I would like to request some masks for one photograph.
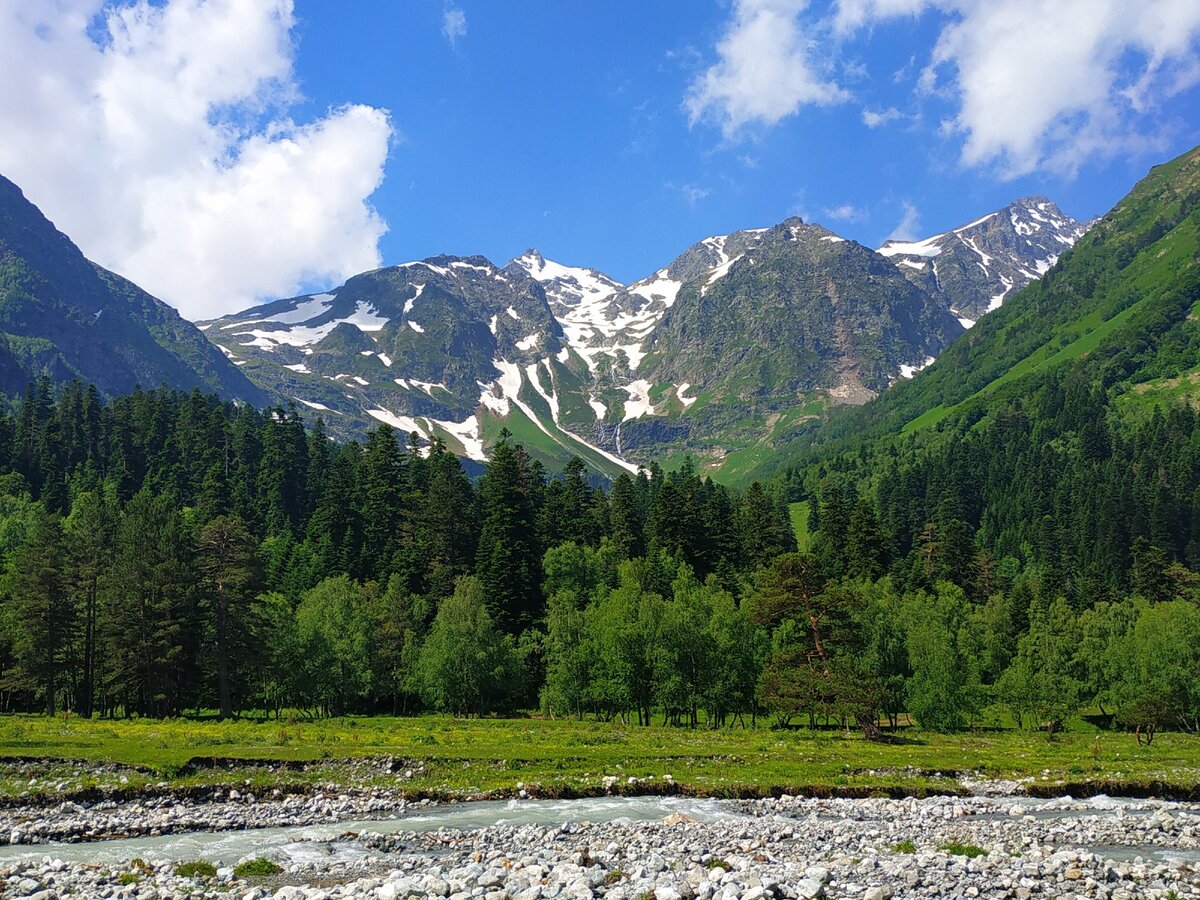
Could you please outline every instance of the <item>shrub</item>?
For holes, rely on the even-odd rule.
[[[265,877],[280,873],[282,869],[278,864],[269,859],[260,857],[240,863],[234,870],[235,876],[240,878]]]
[[[962,844],[957,842],[953,842],[941,845],[940,849],[952,855],[974,858],[986,855],[988,851],[980,847],[973,845]]]
[[[194,878],[208,878],[215,877],[217,869],[215,865],[207,861],[198,860],[178,864],[175,869],[175,874],[181,877]]]

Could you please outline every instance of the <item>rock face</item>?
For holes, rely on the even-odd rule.
[[[112,396],[128,393],[138,386],[151,389],[162,384],[181,389],[199,388],[258,405],[269,403],[269,392],[251,383],[201,332],[172,309],[127,280],[92,263],[10,181],[0,176],[0,389],[9,396],[20,394],[28,381],[45,375],[59,383],[76,378],[95,384],[101,392]]]
[[[424,438],[441,440],[461,456],[482,461],[485,440],[508,424],[545,457],[581,455],[595,466],[619,471],[621,466],[562,429],[596,422],[596,414],[586,401],[588,363],[570,347],[540,283],[516,266],[500,269],[482,257],[441,256],[365,273],[328,292],[276,301],[200,325],[256,381],[324,416],[332,433],[348,438],[380,422]]]
[[[931,293],[943,297],[947,307],[968,328],[983,315],[998,308],[1008,296],[1043,275],[1086,231],[1090,224],[1073,219],[1044,197],[1025,197],[1004,208],[951,231],[915,242],[889,241],[879,248],[879,253],[892,260],[909,279]]]
[[[878,253],[795,217],[761,233],[737,251],[727,250],[720,265],[686,283],[676,301],[647,341],[648,359],[638,372],[656,383],[686,384],[696,392],[712,391],[728,402],[784,406],[803,392],[821,389],[850,400],[884,391],[905,368],[919,368],[964,331],[933,294],[908,281]]]

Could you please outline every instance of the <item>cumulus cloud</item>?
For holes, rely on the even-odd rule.
[[[909,201],[903,201],[902,205],[903,213],[901,219],[896,226],[886,237],[884,241],[914,241],[920,237],[920,218],[918,208]]]
[[[293,0],[10,0],[0,8],[0,58],[23,77],[0,79],[0,116],[6,124],[0,166],[91,258],[137,282],[192,317],[211,316],[244,307],[259,298],[289,294],[312,282],[340,279],[379,264],[378,242],[387,227],[367,202],[381,181],[392,133],[387,111],[359,105],[339,106],[314,121],[296,123],[286,113],[299,94],[293,70]]]
[[[877,21],[936,8],[943,16],[940,32],[918,85],[927,92],[945,92],[959,107],[949,122],[949,130],[963,136],[962,161],[967,166],[995,166],[1004,177],[1016,177],[1044,167],[1070,175],[1086,159],[1152,145],[1156,136],[1145,117],[1162,99],[1192,87],[1200,78],[1195,59],[1200,32],[1200,4],[1192,0],[992,0],[839,0],[834,26],[844,34]]]
[[[734,13],[717,46],[718,61],[691,81],[684,103],[692,125],[704,119],[717,123],[727,137],[731,137],[749,123],[772,125],[807,105],[829,105],[849,99],[848,93],[822,73],[814,61],[812,42],[802,26],[801,15],[807,5],[806,0],[734,0]]]
[[[443,34],[452,47],[456,46],[457,41],[467,34],[467,18],[465,12],[460,8],[449,2],[444,9],[442,29]]]

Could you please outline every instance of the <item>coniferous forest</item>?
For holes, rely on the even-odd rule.
[[[519,710],[684,725],[855,723],[872,737],[909,719],[936,731],[991,724],[1054,728],[1080,711],[1151,736],[1157,727],[1200,729],[1199,467],[1200,426],[1186,406],[1127,427],[1095,414],[1087,390],[1049,388],[1026,401],[1039,407],[1036,427],[1016,406],[981,430],[964,427],[936,452],[844,455],[735,491],[698,476],[690,464],[666,474],[654,466],[601,487],[577,461],[552,478],[505,432],[497,438],[484,474],[472,481],[453,454],[379,426],[361,443],[331,442],[319,420],[308,428],[294,409],[253,410],[194,392],[142,391],[108,402],[77,381],[57,391],[43,380],[0,423],[0,547],[3,551],[3,708],[99,716],[404,714],[433,708],[463,715]],[[787,500],[805,500],[813,540],[798,549]]]

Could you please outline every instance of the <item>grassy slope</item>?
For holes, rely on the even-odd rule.
[[[298,723],[89,721],[15,717],[0,724],[0,757],[45,757],[142,766],[148,771],[129,778],[135,786],[164,778],[178,785],[251,780],[259,785],[312,778],[365,786],[364,778],[418,792],[513,793],[517,782],[541,786],[542,793],[555,795],[601,791],[607,776],[616,778],[623,790],[661,790],[672,781],[687,792],[715,796],[753,795],[822,788],[931,790],[955,788],[953,780],[930,773],[970,771],[993,777],[1029,777],[1048,784],[1087,781],[1134,783],[1162,781],[1191,789],[1200,784],[1200,738],[1182,735],[1161,735],[1150,748],[1139,747],[1128,734],[1099,733],[1080,723],[1075,732],[1057,737],[1008,731],[947,736],[912,733],[903,745],[872,744],[846,732],[779,731],[765,728],[693,730],[568,720],[456,720],[438,717],[349,720]],[[384,755],[406,758],[417,767],[416,777],[399,782],[394,775],[342,769],[330,761],[326,770],[301,774],[241,766],[183,767],[196,757],[247,760],[329,760]],[[0,763],[0,796],[40,789]],[[63,777],[72,782],[105,777],[66,770]],[[650,779],[632,786],[628,779]]]
[[[823,445],[855,444],[897,434],[925,431],[949,417],[996,398],[1019,393],[1025,379],[1087,360],[1098,352],[1112,356],[1143,338],[1158,339],[1166,309],[1179,301],[1178,290],[1194,279],[1200,248],[1200,227],[1195,210],[1200,188],[1200,151],[1200,147],[1154,169],[1044,277],[1009,299],[1001,309],[987,316],[943,353],[939,360],[912,380],[898,384],[873,403],[838,416],[815,437]],[[1127,372],[1125,388],[1151,379],[1143,372]],[[1146,332],[1147,322],[1160,330]],[[806,448],[796,447],[793,456]]]
[[[802,501],[789,504],[789,513],[792,526],[796,539],[798,549],[803,552],[808,549],[811,536],[809,532],[809,520],[810,506],[808,501]]]
[[[501,418],[489,413],[483,413],[483,433],[485,447],[490,447],[495,441],[503,428],[508,428],[516,442],[523,444],[532,457],[541,461],[550,472],[559,472],[572,456],[578,456],[593,470],[609,478],[615,478],[623,469],[589,447],[581,443],[557,427],[550,418],[548,408],[540,423],[546,427],[544,431],[518,408],[514,404],[506,417]],[[541,415],[540,411],[531,401],[530,406]],[[522,393],[522,400],[527,400],[526,395]]]

